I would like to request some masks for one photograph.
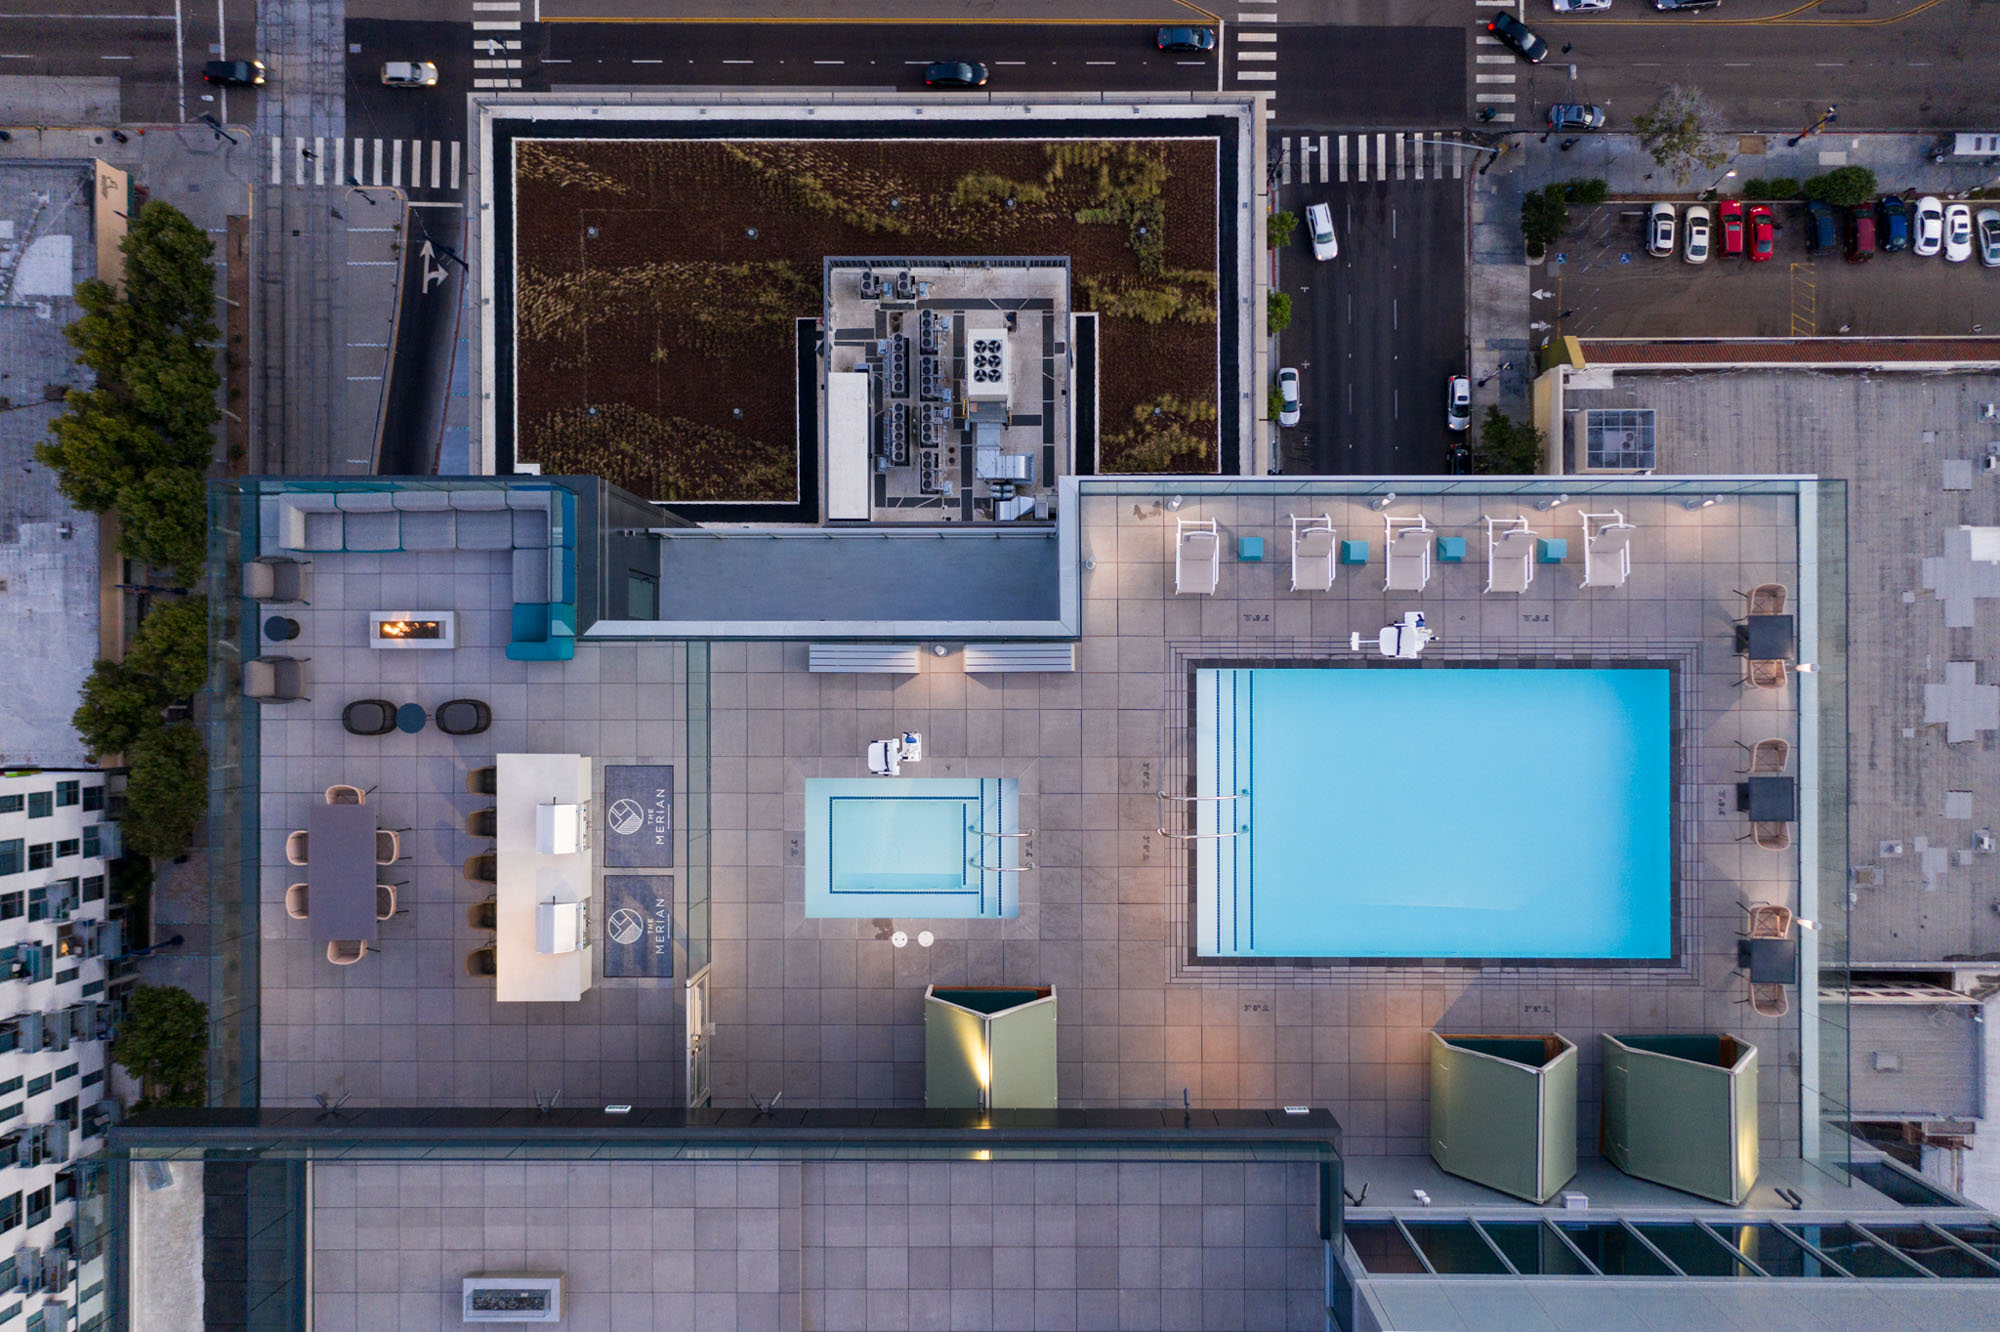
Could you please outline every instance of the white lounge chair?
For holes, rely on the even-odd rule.
[[[1618,587],[1624,584],[1630,573],[1630,541],[1635,527],[1625,521],[1622,511],[1613,511],[1606,513],[1581,515],[1583,535],[1583,574],[1579,587]]]
[[[1216,520],[1177,519],[1177,535],[1175,565],[1175,591],[1181,594],[1213,595],[1219,583],[1220,535]]]
[[[1292,559],[1291,588],[1295,591],[1330,591],[1336,577],[1336,549],[1335,530],[1329,513],[1310,517],[1291,516],[1291,555]]]
[[[1421,591],[1426,587],[1430,575],[1434,534],[1421,515],[1415,517],[1385,516],[1385,589],[1395,591]]]
[[[1509,519],[1486,518],[1488,573],[1484,591],[1488,593],[1524,593],[1532,583],[1535,571],[1534,558],[1538,539],[1524,515]]]

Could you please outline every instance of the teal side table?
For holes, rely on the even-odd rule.
[[[1538,540],[1537,561],[1542,564],[1560,564],[1566,559],[1566,538],[1543,538]]]
[[[1340,562],[1345,565],[1356,566],[1364,565],[1368,562],[1370,543],[1366,540],[1343,540],[1340,544]]]
[[[1263,541],[1261,537],[1245,536],[1238,539],[1238,560],[1245,562],[1261,562],[1263,558]]]
[[[1464,561],[1466,552],[1466,540],[1461,537],[1438,537],[1436,543],[1436,556],[1439,562],[1459,563]]]

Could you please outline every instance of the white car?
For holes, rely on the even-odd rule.
[[[1294,426],[1299,423],[1301,412],[1299,389],[1300,377],[1297,368],[1286,367],[1279,371],[1276,381],[1281,400],[1279,419],[1281,426]]]
[[[1945,208],[1944,225],[1944,257],[1949,263],[1965,262],[1973,256],[1973,241],[1972,212],[1970,205],[1963,203],[1954,203]]]
[[[1608,10],[1611,6],[1612,0],[1552,0],[1552,8],[1559,13],[1604,10]]]
[[[436,65],[431,62],[391,61],[382,65],[381,82],[385,85],[395,87],[431,87],[437,85],[439,75]]]
[[[1944,225],[1944,210],[1939,200],[1934,196],[1924,196],[1917,201],[1915,213],[1913,252],[1918,257],[1933,257],[1938,255],[1942,249]]]
[[[1648,253],[1656,257],[1671,257],[1675,250],[1676,210],[1672,203],[1660,202],[1650,206],[1647,222]]]
[[[1463,431],[1469,428],[1471,417],[1471,383],[1467,376],[1453,376],[1448,380],[1447,397],[1447,426],[1454,431]]]
[[[1324,203],[1309,205],[1306,211],[1307,228],[1316,260],[1325,261],[1338,257],[1338,247],[1331,219],[1330,206]]]
[[[1683,259],[1690,264],[1704,264],[1709,257],[1711,240],[1710,211],[1706,206],[1694,205],[1686,210],[1683,250]]]

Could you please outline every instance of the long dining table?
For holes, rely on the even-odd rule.
[[[312,939],[375,941],[379,935],[376,917],[376,846],[377,818],[374,808],[366,804],[322,804],[313,806],[309,814],[306,877],[309,890],[308,915]]]

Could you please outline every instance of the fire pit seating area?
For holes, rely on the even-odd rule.
[[[275,511],[265,515],[283,552],[371,554],[456,551],[509,552],[513,585],[512,630],[506,656],[514,661],[565,660],[573,658],[577,577],[575,498],[563,488],[428,485],[418,489],[391,484],[295,492],[265,500]]]

